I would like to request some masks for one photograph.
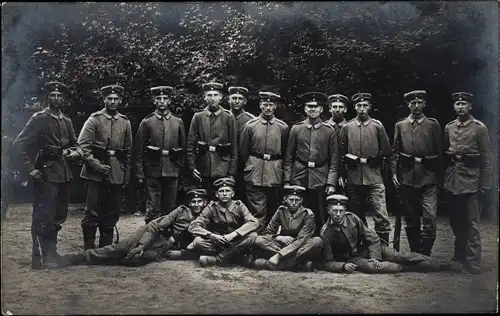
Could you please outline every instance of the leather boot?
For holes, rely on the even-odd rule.
[[[413,252],[420,252],[421,245],[420,228],[418,227],[406,227],[405,230],[407,235],[407,239],[410,247],[410,251]]]
[[[84,250],[95,249],[96,247],[95,243],[97,228],[96,226],[85,226],[87,227],[82,227],[84,244]]]
[[[422,238],[421,246],[420,249],[420,253],[427,256],[430,256],[434,244],[435,238]]]
[[[384,246],[388,246],[390,242],[389,238],[390,234],[391,233],[377,233],[380,239],[381,244],[386,245]]]
[[[57,268],[58,266],[58,261],[57,263],[56,258],[54,255],[54,245],[52,245],[52,236],[39,236],[42,238],[39,238],[42,258],[42,269],[48,269]]]
[[[114,231],[113,228],[101,227],[99,229],[100,233],[99,242],[99,248],[101,248],[112,244],[113,242],[113,235]]]

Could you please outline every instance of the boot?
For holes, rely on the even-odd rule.
[[[406,227],[405,230],[407,235],[407,239],[410,247],[410,251],[413,252],[420,252],[421,247],[420,228],[418,227]]]
[[[427,256],[431,256],[431,251],[433,247],[435,239],[436,238],[422,238],[422,240],[420,248],[420,253]]]
[[[113,235],[114,231],[113,228],[108,228],[100,227],[99,229],[100,233],[99,242],[99,248],[101,248],[112,244],[113,242]]]
[[[55,245],[53,245],[52,236],[41,236],[41,238],[39,238],[40,242],[41,254],[42,258],[41,263],[41,268],[44,269],[50,269],[57,268],[58,266],[58,262],[56,257],[54,254],[54,249]]]
[[[94,249],[96,248],[95,243],[97,227],[95,226],[84,226],[86,227],[82,227],[83,235],[84,246],[84,250]]]
[[[202,255],[199,259],[200,266],[205,267],[217,265],[219,263],[217,257],[213,256],[209,256]]]
[[[381,244],[382,244],[386,246],[390,245],[389,244],[389,239],[390,233],[377,233],[380,239]]]

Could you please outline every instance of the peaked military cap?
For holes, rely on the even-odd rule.
[[[152,87],[150,88],[151,92],[154,96],[164,95],[168,95],[172,93],[173,91],[173,87],[169,86],[155,86],[157,87]]]
[[[473,94],[465,92],[457,92],[452,94],[452,98],[454,102],[459,101],[466,101],[470,102],[470,98],[471,100],[473,96]]]
[[[292,195],[302,196],[303,194],[306,190],[306,188],[301,186],[295,185],[285,185],[284,188],[284,194],[285,196]]]
[[[205,199],[207,198],[207,194],[206,190],[202,189],[193,189],[189,191],[188,190],[187,195],[188,199],[191,200],[195,198],[201,198]]]
[[[328,97],[328,101],[331,102],[340,102],[347,103],[349,98],[341,94],[333,94]]]
[[[204,84],[203,83],[202,87],[205,92],[214,90],[222,92],[223,86],[223,84],[216,82],[209,82]]]
[[[344,195],[338,194],[331,194],[333,195],[329,195],[326,199],[328,204],[341,205],[347,205],[348,199],[348,197]]]
[[[324,106],[327,102],[328,98],[324,93],[318,92],[309,92],[300,96],[301,99],[304,104],[304,105],[311,106]]]
[[[359,102],[367,101],[371,101],[372,100],[372,96],[371,93],[361,92],[362,93],[357,93],[353,95],[351,99],[355,104]]]
[[[426,94],[427,94],[425,90],[413,90],[415,91],[411,91],[405,94],[404,95],[405,100],[408,102],[415,100],[425,100]]]
[[[213,186],[217,189],[222,188],[220,187],[227,186],[234,187],[235,185],[235,180],[232,180],[234,179],[228,177],[224,177],[216,180],[213,182]]]
[[[121,86],[117,84],[114,84],[112,85],[105,86],[101,88],[101,91],[104,96],[107,96],[111,94],[117,94],[122,97],[124,90],[125,89]]]
[[[259,91],[259,97],[261,102],[277,102],[280,100],[281,96],[277,94],[270,92],[261,91],[260,93]]]
[[[66,94],[70,91],[69,90],[68,86],[61,82],[57,81],[49,81],[51,82],[47,82],[44,86],[45,91],[49,94],[52,92],[56,91]]]
[[[248,94],[248,89],[244,87],[238,87],[232,86],[228,88],[228,93],[231,94],[240,94],[246,97]]]

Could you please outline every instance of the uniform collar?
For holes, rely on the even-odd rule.
[[[342,222],[340,224],[334,223],[331,217],[328,218],[328,223],[332,225],[333,226],[341,226],[345,228],[347,228],[347,219],[345,215],[344,216]]]
[[[114,116],[109,115],[104,108],[103,110],[102,108],[101,113],[108,119],[112,119],[112,118],[116,120],[119,118],[119,113],[118,110]]]
[[[408,120],[413,124],[415,121],[419,124],[421,124],[425,119],[426,118],[425,115],[421,117],[421,118],[417,120],[412,117],[410,116],[412,115],[408,116]]]
[[[213,113],[215,116],[219,116],[222,112],[222,109],[220,105],[219,106],[218,110],[214,112],[210,111],[208,106],[204,108],[205,113],[207,116],[211,116]]]
[[[365,127],[366,126],[370,123],[371,119],[370,116],[366,121],[362,122],[357,119],[356,117],[355,121],[357,126],[360,126],[362,123]]]
[[[50,111],[49,108],[45,108],[43,111],[52,117],[56,119],[63,119],[63,114],[62,112],[58,115],[55,114]]]
[[[465,127],[471,123],[474,119],[475,118],[471,115],[469,119],[466,121],[465,122],[461,122],[457,117],[456,122],[456,123],[458,127]]]
[[[314,125],[314,129],[316,129],[320,128],[323,124],[324,123],[320,120],[319,122]],[[306,127],[309,129],[313,126],[309,121],[310,120],[306,119],[305,122]]]
[[[266,120],[262,115],[263,114],[259,115],[259,120],[260,120],[262,124],[266,124],[268,123],[273,124],[275,121],[275,117],[273,116],[270,120]]]
[[[158,119],[162,120],[164,118],[168,120],[169,120],[171,116],[171,112],[169,110],[168,114],[165,115],[156,110],[155,110],[154,114]]]
[[[302,213],[306,211],[306,207],[305,209],[303,205],[300,206],[298,210],[294,213],[291,212],[288,207],[283,205],[284,208],[291,218],[295,218],[294,219],[301,215]]]
[[[339,123],[335,122],[333,118],[330,118],[328,122],[330,124],[333,126],[337,126],[342,127],[346,122],[345,118],[340,122]]]

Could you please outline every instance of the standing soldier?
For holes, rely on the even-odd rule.
[[[330,102],[330,110],[332,117],[326,122],[334,128],[338,139],[340,135],[340,131],[342,127],[346,122],[344,116],[347,111],[347,107],[348,97],[341,94],[333,94],[328,97],[328,101]]]
[[[95,248],[95,242],[97,226],[100,232],[99,248],[112,244],[113,240],[113,230],[120,216],[121,191],[122,187],[128,184],[130,177],[132,146],[131,124],[126,116],[118,112],[117,108],[122,101],[123,87],[116,85],[109,85],[100,89],[104,98],[105,108],[90,115],[83,127],[78,138],[78,142],[82,148],[84,164],[80,176],[87,181],[87,197],[85,209],[85,215],[81,223],[85,250]]]
[[[31,229],[33,242],[32,269],[57,267],[57,262],[60,257],[57,252],[57,235],[67,217],[69,198],[69,184],[73,177],[69,163],[83,156],[82,150],[78,145],[71,118],[62,113],[62,107],[66,101],[65,98],[68,92],[68,87],[61,82],[53,81],[45,85],[48,96],[47,101],[48,107],[41,111],[33,114],[23,129],[14,141],[13,146],[19,153],[27,171],[34,181],[34,197]],[[31,151],[38,153],[33,162],[30,156]]]
[[[449,163],[445,173],[444,188],[452,194],[452,206],[450,216],[450,225],[455,236],[454,256],[452,260],[457,262],[460,268],[464,267],[473,274],[480,274],[481,248],[481,243],[479,227],[480,212],[478,204],[478,192],[481,196],[491,188],[493,171],[491,146],[487,128],[483,123],[473,117],[470,113],[472,106],[470,100],[474,95],[464,92],[457,92],[452,95],[454,102],[454,108],[458,117],[446,125],[445,129],[444,146]]]
[[[237,125],[235,117],[227,110],[223,109],[220,105],[223,85],[215,82],[211,82],[202,85],[205,92],[205,100],[208,105],[202,111],[195,113],[192,119],[188,135],[187,146],[187,156],[189,168],[193,175],[194,179],[201,183],[206,187],[209,199],[213,198],[213,180],[227,176],[235,178],[237,169]]]
[[[368,113],[371,108],[372,95],[368,93],[356,93],[352,98],[357,114],[356,118],[346,123],[341,129],[340,142],[340,153],[347,171],[343,168],[341,169],[347,173],[347,193],[349,197],[349,210],[360,217],[366,225],[365,211],[369,205],[374,211],[375,230],[383,242],[388,244],[391,227],[386,207],[385,190],[381,170],[385,158],[391,156],[391,148],[387,134],[381,122],[370,117]],[[344,184],[344,176],[338,181]]]
[[[183,123],[181,119],[171,114],[168,107],[171,101],[170,96],[174,88],[168,86],[159,86],[151,88],[156,107],[155,111],[144,118],[141,122],[134,142],[135,152],[135,162],[137,183],[141,185],[146,181],[147,203],[145,221],[147,223],[156,218],[170,213],[176,205],[178,186],[178,180],[182,174],[184,163],[184,156],[186,137]]]
[[[288,138],[289,129],[287,124],[273,116],[280,96],[270,92],[259,92],[261,113],[260,116],[249,121],[245,126],[241,134],[239,146],[241,160],[244,165],[244,178],[246,185],[247,204],[251,213],[259,220],[261,230],[265,228],[268,220],[272,217],[278,206],[280,201],[280,189],[283,184],[283,158]]]
[[[436,236],[436,223],[438,188],[438,175],[439,162],[442,155],[442,136],[441,127],[436,119],[426,117],[423,112],[426,105],[426,90],[416,90],[403,95],[411,112],[410,116],[396,123],[393,147],[393,155],[391,163],[392,179],[396,188],[400,189],[402,199],[404,204],[407,238],[412,252],[417,252],[430,256]],[[420,217],[422,217],[422,224],[423,228],[421,233],[421,222]]]
[[[334,128],[320,120],[320,115],[327,100],[327,96],[322,93],[316,92],[311,92],[303,95],[301,98],[305,105],[305,112],[307,115],[307,119],[294,125],[291,130],[287,146],[284,167],[284,181],[285,185],[297,185],[305,187],[304,202],[305,207],[309,208],[315,213],[316,225],[316,232],[317,234],[327,219],[325,207],[325,193],[330,194],[334,192],[337,181],[338,173],[338,152],[337,139]]]
[[[249,121],[255,117],[252,113],[247,112],[243,109],[247,102],[248,89],[244,87],[228,87],[229,97],[229,103],[232,113],[235,117],[237,125],[237,141],[239,145],[242,130],[244,125]],[[244,200],[245,193],[244,186],[243,170],[246,162],[239,159],[238,160],[237,177],[236,181],[235,194],[235,198],[239,200]],[[242,151],[238,148],[239,154]]]

